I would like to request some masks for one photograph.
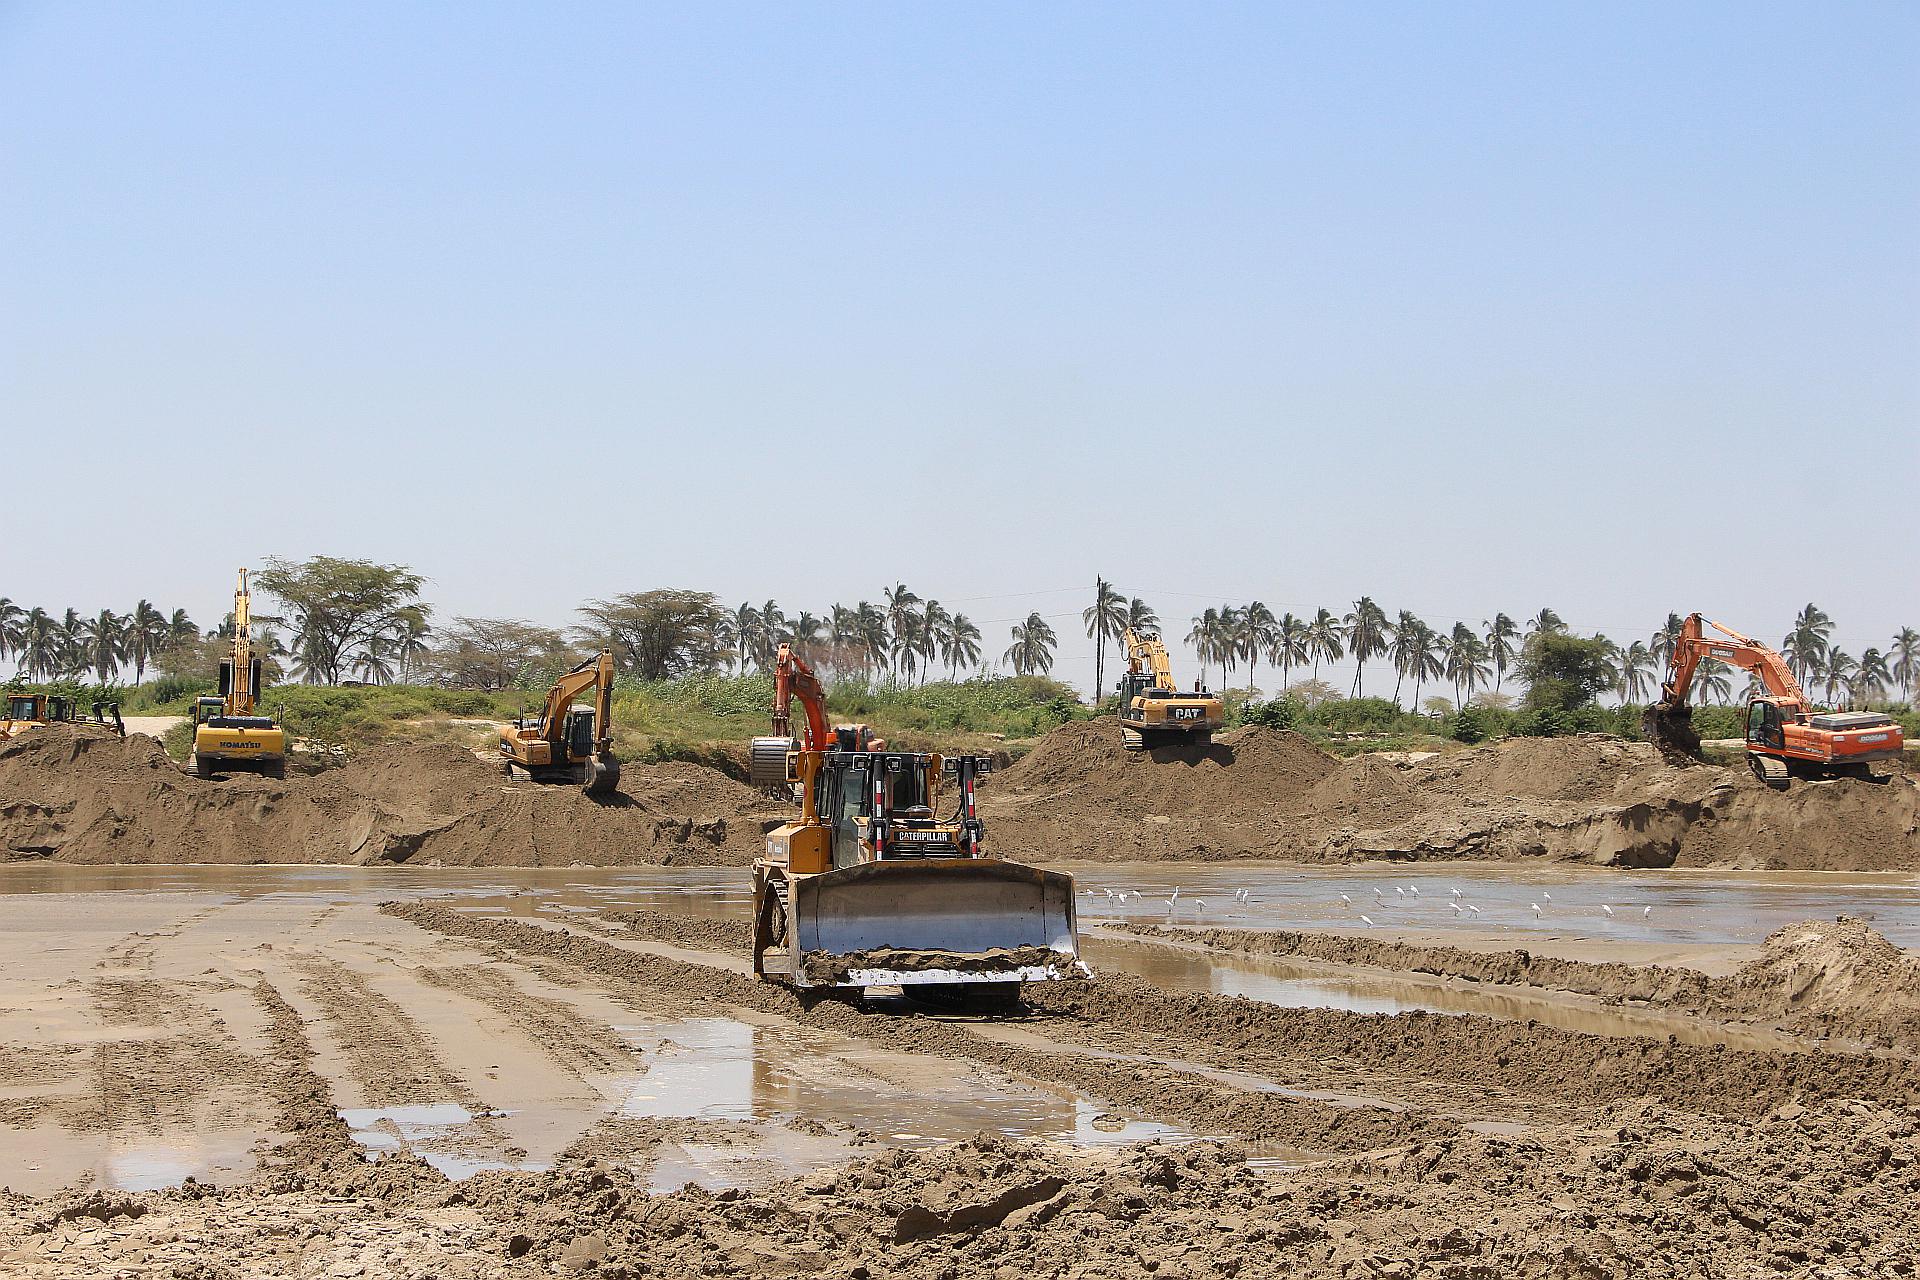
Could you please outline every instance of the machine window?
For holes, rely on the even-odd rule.
[[[865,766],[844,770],[841,781],[840,820],[847,821],[865,815],[869,806],[870,776]]]
[[[1763,703],[1755,703],[1750,707],[1748,725],[1748,733],[1750,737],[1757,737],[1765,726],[1767,705]]]

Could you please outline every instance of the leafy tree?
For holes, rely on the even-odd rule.
[[[494,619],[460,616],[421,663],[438,682],[452,687],[497,690],[515,687],[523,670],[570,665],[571,656],[559,631],[518,619]]]
[[[406,567],[321,556],[298,563],[274,558],[255,577],[255,584],[286,604],[289,620],[296,629],[296,648],[310,677],[336,685],[364,646],[387,642],[417,623],[423,625],[429,610],[417,603],[424,579]]]
[[[578,611],[586,621],[575,629],[577,635],[592,647],[611,646],[618,669],[645,681],[670,679],[702,668],[709,651],[708,640],[719,605],[712,593],[678,589],[658,589],[589,602]]]
[[[1593,703],[1599,693],[1610,687],[1614,678],[1607,656],[1608,642],[1599,637],[1581,637],[1565,631],[1537,630],[1522,644],[1515,669],[1528,688],[1522,706],[1530,712],[1550,711],[1567,712]]]

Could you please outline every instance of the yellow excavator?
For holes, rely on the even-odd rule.
[[[800,818],[767,833],[765,854],[754,862],[754,970],[761,978],[816,994],[895,986],[918,1000],[982,1011],[1015,1007],[1022,983],[1090,977],[1077,946],[1074,882],[1070,875],[1008,861],[986,850],[975,785],[990,767],[990,758],[890,750],[863,725],[827,727],[822,687],[806,663],[783,644],[777,655],[773,735],[752,741],[749,770],[756,786],[785,789],[800,803]],[[806,711],[800,737],[793,737],[788,708],[796,695]]]
[[[1182,743],[1206,744],[1224,724],[1224,703],[1222,698],[1197,685],[1194,691],[1181,691],[1172,677],[1167,648],[1159,637],[1127,628],[1122,631],[1128,657],[1128,666],[1117,686],[1123,746],[1137,750]]]
[[[260,713],[259,698],[264,682],[263,659],[253,652],[248,569],[239,569],[233,609],[233,634],[231,654],[220,662],[218,696],[198,697],[192,710],[194,727],[193,770],[202,779],[239,771],[257,772],[273,778],[284,778],[287,753],[287,734],[271,715]]]
[[[40,693],[7,693],[0,708],[0,742],[28,729],[52,723],[92,724],[107,728],[124,738],[125,729],[117,702],[106,701],[93,703],[91,716],[82,712],[77,701],[69,696]]]
[[[541,713],[521,718],[501,730],[500,743],[504,770],[510,778],[517,771],[537,782],[577,784],[591,796],[609,795],[617,789],[621,767],[612,752],[611,700],[615,674],[612,650],[603,650],[595,657],[584,661],[560,677],[549,690]],[[595,691],[592,705],[575,705],[573,700],[589,690]]]

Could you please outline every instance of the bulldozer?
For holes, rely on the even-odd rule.
[[[800,817],[769,832],[753,873],[753,964],[756,975],[807,994],[859,994],[869,987],[897,987],[916,1000],[978,1011],[1016,1009],[1022,983],[1091,977],[1079,956],[1073,877],[1002,859],[986,849],[975,789],[992,764],[986,758],[891,750],[864,725],[827,726],[821,685],[806,662],[783,644],[776,658],[773,733],[750,744],[750,774],[756,786],[784,790],[800,805]],[[798,738],[791,731],[790,706],[798,696],[806,714]]]
[[[1701,744],[1688,699],[1700,663],[1709,656],[1755,674],[1764,691],[1748,699],[1744,750],[1748,765],[1763,783],[1784,791],[1792,778],[1819,780],[1845,777],[1884,783],[1888,778],[1873,774],[1871,764],[1897,759],[1905,746],[1901,728],[1889,715],[1873,712],[1817,712],[1780,653],[1696,612],[1687,616],[1675,641],[1660,699],[1643,712],[1642,725],[1646,738],[1666,754],[1701,758]],[[1724,639],[1706,635],[1709,626]]]
[[[0,741],[4,741],[26,730],[51,723],[94,724],[109,729],[123,738],[126,731],[117,702],[105,701],[92,703],[91,715],[83,713],[77,700],[69,696],[39,693],[7,693],[4,699],[4,711],[0,713]]]
[[[1168,652],[1161,638],[1127,628],[1122,631],[1129,663],[1117,686],[1123,746],[1135,750],[1185,743],[1206,744],[1224,724],[1225,710],[1222,698],[1197,685],[1193,691],[1181,691],[1172,676]]]
[[[282,779],[286,773],[287,735],[282,725],[259,709],[259,697],[264,684],[264,660],[253,652],[248,569],[240,568],[234,599],[232,648],[229,656],[220,661],[217,695],[199,697],[191,710],[194,728],[192,767],[198,778],[211,779],[220,774],[245,771]]]
[[[617,791],[621,766],[612,751],[611,700],[615,674],[612,650],[603,650],[564,673],[549,689],[541,713],[518,719],[501,730],[499,743],[505,773],[512,778],[517,771],[536,782],[579,785],[589,796],[604,796]],[[574,699],[592,689],[595,696],[591,705],[576,705]]]

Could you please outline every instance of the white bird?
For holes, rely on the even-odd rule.
[[[1127,892],[1123,891],[1118,894],[1118,900],[1122,905],[1127,901],[1129,896]]]
[[[1649,918],[1651,914],[1651,905],[1643,907],[1643,918]]]
[[[1177,901],[1180,895],[1181,890],[1176,886],[1172,891],[1171,900]]]
[[[1338,896],[1342,902],[1351,905],[1351,898],[1345,893],[1340,893]]]
[[[1408,892],[1409,892],[1416,896],[1420,896],[1420,891],[1417,886],[1412,885],[1408,886]]]
[[[1462,896],[1462,891],[1457,886],[1450,889],[1450,894],[1456,899]]]
[[[1530,903],[1530,909],[1538,916],[1541,912],[1542,909],[1538,903]]]
[[[1406,892],[1404,888],[1399,886],[1395,886],[1397,895],[1404,897]]]
[[[1543,891],[1543,895],[1542,895],[1545,900],[1552,901],[1550,892]]]
[[[1371,918],[1364,914],[1360,915],[1361,920],[1370,927],[1373,927],[1375,922]]]
[[[1607,916],[1611,917],[1615,914],[1613,908],[1607,904],[1602,904],[1602,910]]]
[[[1482,908],[1476,904],[1470,904],[1468,908],[1470,911],[1477,914],[1482,913]]]
[[[1104,891],[1106,897],[1111,901],[1115,896],[1115,890],[1108,888]]]
[[[1464,909],[1457,903],[1449,903],[1448,905],[1455,911],[1457,915],[1464,915],[1465,913]]]

